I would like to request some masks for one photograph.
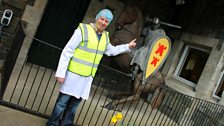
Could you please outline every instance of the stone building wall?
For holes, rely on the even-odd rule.
[[[2,76],[5,69],[5,67],[4,65],[7,57],[11,49],[11,47],[13,43],[16,39],[15,35],[16,35],[20,27],[21,17],[22,15],[28,0],[21,0],[17,1],[13,0],[1,0],[0,3],[0,18],[2,18],[2,16],[5,10],[8,9],[12,10],[13,14],[13,16],[11,20],[11,22],[8,27],[3,27],[1,32],[0,39],[0,83],[2,83],[2,79],[5,78]],[[2,88],[2,85],[0,85],[0,88]]]
[[[7,52],[9,50],[12,43],[13,38],[17,31],[19,23],[27,2],[27,0],[13,1],[15,0],[2,0],[2,2],[0,4],[0,16],[1,18],[5,9],[9,9],[13,11],[13,17],[9,26],[5,27],[4,26],[2,30],[3,32],[1,38],[1,53],[1,57],[4,55],[5,56],[7,55],[3,54],[2,54],[3,52]],[[4,59],[5,58],[1,58],[2,59]],[[6,37],[7,35],[7,39]]]
[[[218,81],[221,75],[222,67],[224,64],[222,59],[224,52],[224,46],[222,43],[220,46],[220,40],[216,38],[212,38],[205,36],[200,36],[187,33],[182,33],[179,39],[174,42],[170,55],[167,60],[167,61],[163,70],[163,72],[167,73],[168,79],[167,77],[167,81],[168,85],[185,94],[202,99],[218,103],[216,102],[220,100],[218,100],[213,97],[213,93],[217,85],[217,81]],[[195,86],[195,87],[190,86],[186,83],[177,79],[175,76],[175,72],[180,61],[184,48],[185,44],[196,44],[196,45],[205,47],[210,49],[210,53],[207,61],[198,82]]]

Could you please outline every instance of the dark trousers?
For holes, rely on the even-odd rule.
[[[73,96],[67,95],[68,94],[59,93],[59,95],[56,102],[52,113],[46,124],[46,126],[73,126],[73,122],[75,114],[76,111],[78,106],[82,100],[81,98],[79,99],[78,99]]]

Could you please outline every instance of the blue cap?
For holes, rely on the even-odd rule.
[[[109,23],[110,24],[113,19],[113,15],[111,11],[107,9],[104,9],[100,11],[96,16],[95,20],[96,20],[100,17],[102,16],[108,19]]]

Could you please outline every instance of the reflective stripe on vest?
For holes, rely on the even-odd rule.
[[[104,52],[106,49],[107,45],[109,42],[108,32],[103,32],[103,33],[100,40],[98,40],[98,37],[95,31],[92,26],[88,24],[84,24],[80,23],[79,28],[81,29],[82,33],[82,41],[78,48],[75,49],[72,59],[71,59],[68,67],[69,71],[76,73],[83,76],[90,76],[92,75],[94,77],[98,67],[101,59],[102,59]]]

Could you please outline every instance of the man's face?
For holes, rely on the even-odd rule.
[[[99,32],[102,32],[104,29],[105,31],[105,29],[109,24],[109,20],[106,18],[102,16],[100,17],[96,20],[96,27]]]

